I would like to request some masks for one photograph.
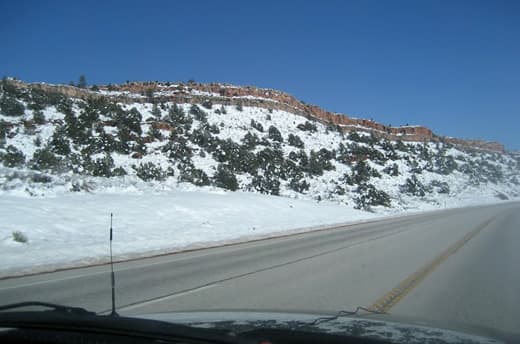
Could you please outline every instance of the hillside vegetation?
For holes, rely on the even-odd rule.
[[[520,196],[520,157],[516,155],[465,149],[445,142],[406,142],[383,139],[365,132],[342,132],[337,126],[324,124],[286,111],[238,105],[213,104],[210,97],[199,104],[160,102],[151,94],[146,96],[146,101],[121,103],[97,88],[89,91],[94,96],[83,99],[69,97],[62,93],[45,91],[30,85],[21,87],[4,78],[0,85],[0,192],[36,196],[73,192],[97,192],[101,190],[123,190],[147,185],[159,190],[181,183],[190,183],[199,187],[213,187],[308,199],[336,201],[359,209],[374,210],[387,208],[400,209],[425,204],[440,206],[447,200],[465,198],[486,194],[502,201]]]

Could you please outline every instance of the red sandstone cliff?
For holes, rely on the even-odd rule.
[[[150,96],[157,102],[171,101],[177,103],[201,103],[210,99],[213,104],[252,106],[286,111],[312,119],[317,120],[327,125],[333,125],[345,132],[355,130],[370,132],[377,136],[394,140],[428,142],[433,141],[442,141],[466,148],[505,153],[504,146],[497,142],[489,142],[481,140],[466,140],[435,135],[430,129],[422,126],[410,126],[394,127],[381,124],[371,120],[354,118],[347,115],[334,113],[324,110],[317,106],[307,104],[286,93],[271,89],[266,89],[249,86],[236,86],[214,83],[205,84],[195,83],[184,84],[180,83],[135,82],[119,85],[99,86],[101,92],[96,92],[71,86],[61,85],[50,85],[42,83],[26,84],[20,81],[12,81],[20,87],[35,87],[54,92],[59,92],[70,97],[82,98],[107,96],[124,103],[150,101]]]

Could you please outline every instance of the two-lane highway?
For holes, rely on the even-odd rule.
[[[345,226],[298,235],[125,262],[115,264],[116,286],[116,303],[121,314],[137,314],[191,310],[239,309],[260,310],[301,311],[325,313],[353,309],[357,306],[381,307],[389,313],[448,321],[459,321],[492,327],[511,332],[520,332],[520,292],[520,216],[518,203],[505,203],[500,205],[447,210]],[[0,304],[30,300],[46,301],[85,307],[98,312],[110,310],[110,266],[97,266],[4,280],[0,280]],[[389,294],[392,300],[385,301]]]

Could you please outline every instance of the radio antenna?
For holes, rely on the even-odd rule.
[[[111,212],[110,217],[110,255],[111,277],[111,292],[112,310],[110,315],[113,316],[119,316],[116,312],[115,301],[115,278],[113,266],[112,244],[113,238],[113,225],[112,227],[113,219],[113,215]]]

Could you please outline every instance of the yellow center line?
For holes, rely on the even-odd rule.
[[[482,224],[467,234],[421,268],[413,273],[403,280],[394,288],[380,298],[369,307],[367,308],[371,311],[380,312],[387,312],[404,297],[414,289],[423,280],[430,274],[443,262],[450,256],[454,254],[468,242],[492,222],[495,219],[493,218]]]

